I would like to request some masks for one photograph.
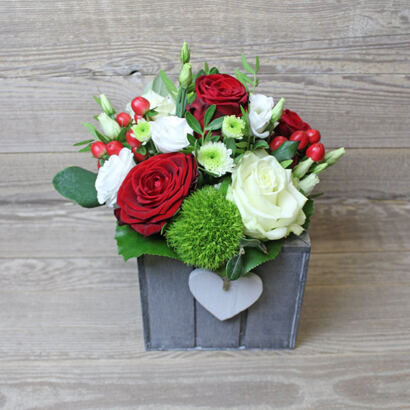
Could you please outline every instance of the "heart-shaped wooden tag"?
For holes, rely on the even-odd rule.
[[[258,300],[262,293],[263,285],[261,278],[255,274],[251,273],[234,281],[229,282],[229,288],[225,291],[223,279],[217,274],[208,270],[198,268],[191,272],[189,279],[189,287],[191,292],[197,301],[207,310],[218,319],[222,321],[231,318],[251,306]]]

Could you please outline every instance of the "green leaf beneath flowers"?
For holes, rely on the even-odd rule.
[[[262,253],[261,251],[256,248],[246,248],[245,253],[243,256],[243,273],[244,275],[263,263],[270,261],[276,258],[279,254],[282,248],[283,240],[277,240],[263,243],[267,246],[267,254]]]
[[[236,280],[243,275],[243,256],[240,252],[238,255],[234,255],[234,256],[230,258],[226,265],[225,274],[228,279],[232,281]]]
[[[280,162],[291,159],[293,158],[296,152],[299,141],[285,141],[280,147],[272,152],[272,155]]]
[[[313,216],[314,212],[314,202],[312,199],[308,199],[303,208],[303,212],[305,213],[306,219],[305,223],[304,223],[303,227],[306,231],[309,227],[311,218]]]
[[[185,116],[186,119],[189,126],[197,133],[202,135],[202,128],[198,120],[188,111],[186,111]]]
[[[101,205],[97,199],[97,193],[95,187],[95,181],[97,177],[97,174],[79,167],[72,166],[74,167],[69,167],[57,173],[53,180],[54,188],[63,196],[79,204],[80,206],[88,208],[97,207]]]
[[[293,162],[293,159],[291,159],[283,161],[280,163],[283,168],[285,169],[289,167]]]
[[[126,261],[133,257],[137,258],[145,254],[168,257],[181,260],[175,252],[169,248],[164,238],[159,235],[153,235],[146,237],[133,230],[129,225],[117,225],[115,237],[116,241],[117,241],[118,253],[123,256],[124,260]]]
[[[257,149],[267,149],[269,148],[269,144],[264,140],[259,140],[255,143],[254,147],[255,151]]]
[[[93,139],[90,139],[86,140],[79,142],[73,144],[73,146],[79,146],[88,144],[93,142],[95,140]]]

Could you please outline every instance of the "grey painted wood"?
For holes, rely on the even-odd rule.
[[[146,256],[138,260],[145,345],[148,350],[160,350],[197,348],[202,349],[275,349],[294,348],[303,298],[310,253],[310,238],[305,232],[300,238],[291,237],[285,242],[282,253],[273,261],[268,262],[256,268],[254,272],[261,276],[264,286],[262,297],[251,307],[230,320],[220,321],[207,312],[198,302],[194,302],[188,286],[188,276],[192,269],[181,262],[166,257]]]
[[[138,265],[141,301],[142,305],[145,340],[147,350],[155,349],[159,350],[177,348],[191,348],[195,346],[194,301],[187,285],[189,274],[192,268],[172,259],[146,255],[138,260]]]

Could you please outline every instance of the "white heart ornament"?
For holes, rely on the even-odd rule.
[[[243,277],[231,282],[228,290],[223,289],[224,281],[219,275],[211,271],[203,269],[196,269],[189,275],[189,287],[191,292],[197,301],[207,310],[218,319],[222,321],[231,318],[235,316],[252,305],[258,300],[262,293],[263,287],[263,283],[260,277],[256,274],[250,273]]]

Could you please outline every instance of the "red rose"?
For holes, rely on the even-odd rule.
[[[191,155],[180,153],[168,153],[154,156],[140,163],[130,171],[119,189],[117,200],[119,208],[115,209],[115,214],[120,224],[129,224],[131,228],[143,235],[148,236],[160,232],[165,223],[178,211],[185,197],[189,194],[196,182],[198,174],[195,158]]]
[[[247,109],[248,99],[248,94],[243,84],[233,77],[226,74],[212,74],[197,77],[195,85],[197,96],[193,103],[187,108],[201,124],[203,126],[204,115],[208,107],[215,104],[216,106],[216,111],[213,119],[226,115],[241,115],[241,110],[240,105]]]
[[[283,136],[289,138],[293,132],[298,131],[305,131],[311,128],[309,124],[303,121],[297,113],[287,109],[285,109],[280,120],[279,119],[279,124],[275,129],[275,134]]]

